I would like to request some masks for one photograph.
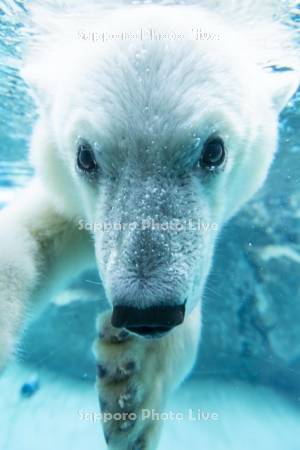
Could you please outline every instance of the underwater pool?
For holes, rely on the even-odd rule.
[[[280,136],[279,149],[265,184],[231,221],[224,227],[217,245],[213,268],[209,276],[203,298],[203,320],[202,339],[193,371],[167,404],[160,450],[179,450],[188,449],[203,450],[300,450],[300,149],[300,89],[280,116]],[[105,449],[106,445],[102,434],[95,381],[96,367],[91,349],[95,334],[95,319],[98,313],[108,305],[96,269],[84,273],[58,294],[42,313],[25,332],[18,347],[17,356],[0,376],[0,450],[62,450]],[[0,209],[14,200],[35,173],[28,159],[30,135],[37,113],[23,82],[18,74],[24,43],[31,33],[30,27],[24,25],[27,1],[0,1]]]

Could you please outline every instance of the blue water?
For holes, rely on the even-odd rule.
[[[189,408],[218,413],[218,420],[205,422],[189,420],[167,421],[160,449],[239,450],[300,450],[300,444],[300,277],[299,262],[296,257],[300,255],[300,92],[281,116],[280,135],[280,149],[266,185],[224,232],[216,257],[216,267],[210,278],[205,296],[204,311],[207,315],[197,364],[189,380],[171,400],[168,409],[186,414]],[[24,337],[19,357],[0,378],[0,450],[105,449],[99,424],[80,420],[80,410],[98,411],[97,397],[93,383],[95,369],[90,347],[94,333],[92,324],[99,307],[97,301],[103,294],[95,272],[78,279],[60,295]],[[27,159],[31,132],[36,112],[25,85],[18,74],[23,48],[30,36],[25,3],[21,1],[0,1],[0,208],[10,203],[32,176],[33,172]],[[282,328],[277,323],[270,332],[256,315],[255,305],[249,292],[265,299],[275,299],[272,308],[285,324]],[[240,296],[238,308],[228,311],[228,303],[224,304],[224,297],[235,299]],[[275,256],[267,262],[263,260],[263,251],[270,245]],[[228,334],[237,332],[238,341],[227,339]],[[280,310],[283,304],[288,306]]]

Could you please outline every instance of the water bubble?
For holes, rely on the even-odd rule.
[[[39,388],[39,380],[37,375],[35,374],[34,374],[22,385],[20,393],[22,397],[30,397],[36,393],[36,392]]]

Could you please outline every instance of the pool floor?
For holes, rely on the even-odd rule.
[[[185,449],[216,450],[300,450],[300,411],[280,394],[265,387],[238,383],[202,382],[191,380],[186,382],[172,398],[166,411],[179,413],[177,420],[166,420],[159,450],[181,450]],[[32,375],[32,369],[20,363],[12,363],[0,379],[0,450],[7,450],[100,450],[106,448],[99,423],[82,419],[81,413],[89,411],[98,412],[97,398],[93,384],[62,377],[58,374],[46,371],[39,371],[40,388],[31,398],[22,398],[20,394],[21,385]],[[198,417],[199,410],[205,415]]]

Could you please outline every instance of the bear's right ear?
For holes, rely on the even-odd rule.
[[[57,42],[54,42],[48,46],[41,45],[39,49],[29,53],[20,72],[21,76],[30,89],[30,93],[35,101],[38,107],[44,110],[50,107],[54,98],[57,94],[59,89],[63,88],[66,83],[69,83],[72,76],[73,64],[76,60],[79,50],[77,42],[66,45],[58,46]]]
[[[298,72],[291,70],[284,71],[274,72],[269,75],[268,84],[271,89],[271,93],[274,107],[279,114],[281,112],[298,89],[300,82],[300,77]]]
[[[49,66],[41,62],[39,63],[32,63],[28,64],[21,69],[21,76],[29,88],[29,92],[34,100],[37,106],[42,109],[46,109],[50,106],[51,92],[53,92],[54,86],[54,80],[53,75]]]

